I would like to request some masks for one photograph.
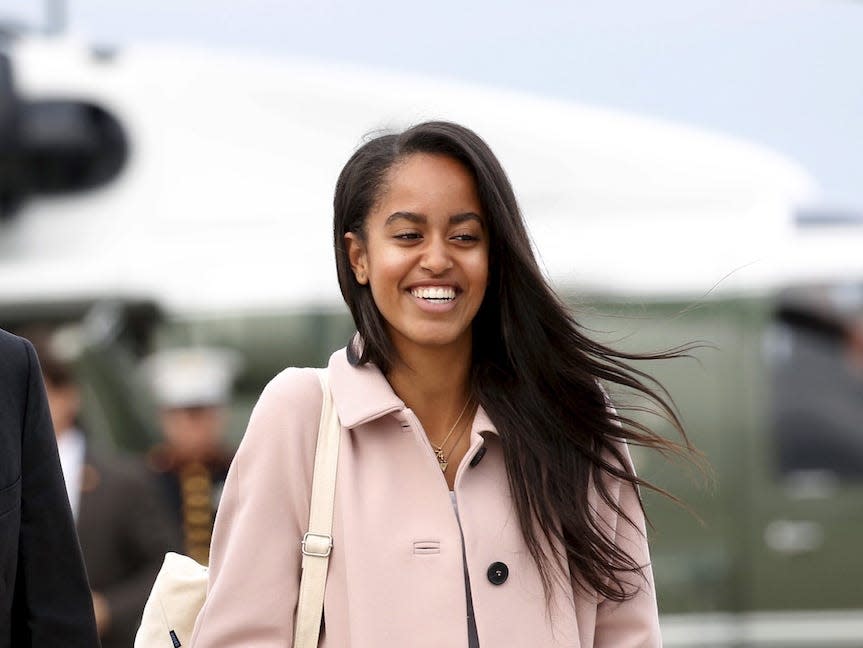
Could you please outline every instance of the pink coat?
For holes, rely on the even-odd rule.
[[[661,646],[652,576],[648,565],[636,597],[622,604],[599,600],[576,588],[555,587],[549,614],[538,572],[521,535],[509,495],[500,443],[489,416],[480,407],[473,422],[470,447],[457,471],[455,489],[462,532],[444,479],[417,417],[401,402],[376,366],[351,367],[343,349],[329,359],[329,376],[342,430],[334,520],[334,548],[330,562],[324,608],[325,628],[320,645],[329,648],[463,648],[467,647],[466,610],[462,533],[480,645],[484,648],[590,647],[627,648]],[[192,648],[284,648],[291,645],[300,574],[300,540],[307,528],[312,467],[321,403],[320,385],[313,369],[287,369],[269,383],[256,406],[226,482],[213,534],[208,596],[193,633]],[[617,517],[596,497],[597,511],[616,533],[618,544],[647,566],[649,560],[641,513],[633,488],[617,486],[619,502],[640,527],[637,531]],[[488,571],[496,561],[506,564],[509,574],[502,584],[491,583]]]

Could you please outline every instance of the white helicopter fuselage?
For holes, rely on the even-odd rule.
[[[542,263],[551,280],[566,291],[640,295],[703,294],[719,282],[721,290],[759,290],[784,279],[783,258],[795,243],[794,209],[818,198],[814,182],[797,164],[749,143],[610,111],[451,82],[384,73],[354,67],[165,47],[127,47],[110,56],[98,56],[79,41],[63,39],[24,39],[11,50],[16,87],[25,100],[65,97],[95,102],[116,116],[128,135],[131,155],[119,178],[102,188],[74,195],[32,198],[17,218],[0,226],[0,299],[138,294],[152,297],[174,313],[338,307],[331,235],[331,198],[338,171],[367,132],[432,119],[449,119],[469,125],[488,141],[510,175]],[[807,261],[810,267],[834,265],[836,254]]]

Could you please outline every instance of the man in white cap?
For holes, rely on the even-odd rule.
[[[163,442],[150,451],[149,463],[158,474],[164,492],[182,527],[186,554],[203,564],[208,563],[213,520],[232,456],[223,443],[233,379],[238,367],[237,355],[225,349],[195,347],[161,351],[150,357],[145,366],[159,410]]]

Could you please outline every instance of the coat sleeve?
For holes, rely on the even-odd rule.
[[[226,648],[241,645],[247,648],[284,648],[291,645],[299,587],[301,559],[300,542],[308,523],[311,473],[321,405],[321,390],[314,371],[293,369],[284,371],[266,387],[254,409],[246,432],[229,471],[215,522],[211,547],[209,584],[206,602],[197,620],[191,643],[192,648]]]
[[[650,561],[644,517],[636,488],[627,482],[619,482],[618,504],[634,524],[630,524],[623,516],[618,516],[614,528],[616,544],[642,566],[640,573],[627,574],[624,579],[630,586],[633,597],[623,602],[604,600],[597,605],[594,648],[658,648],[662,646],[653,576]],[[623,454],[629,468],[633,471],[632,461],[625,442],[622,446]]]
[[[93,648],[99,646],[89,588],[59,461],[57,448],[37,358],[32,346],[25,342],[28,374],[27,399],[22,437],[21,494],[21,519],[18,562],[13,609],[12,645],[23,648],[38,646],[42,648]]]

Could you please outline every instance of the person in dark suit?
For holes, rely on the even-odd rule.
[[[0,330],[0,648],[95,648],[99,646],[90,592],[61,471],[56,444],[36,353],[27,341]]]
[[[110,456],[94,451],[78,423],[81,396],[71,357],[65,357],[49,331],[28,332],[39,356],[69,499],[76,523],[91,590],[98,632],[103,648],[131,648],[140,621],[143,608],[166,552],[180,550],[179,528],[169,514],[143,463],[130,457]]]

